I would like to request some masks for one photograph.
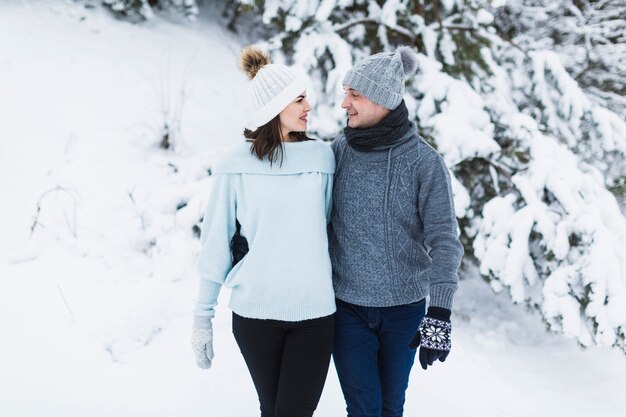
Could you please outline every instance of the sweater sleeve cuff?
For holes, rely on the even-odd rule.
[[[194,327],[207,330],[212,329],[212,317],[194,316]]]
[[[214,308],[217,304],[217,299],[221,289],[222,285],[213,281],[207,280],[201,280],[199,292],[195,305],[194,315],[200,317],[214,317]]]
[[[432,286],[430,292],[430,306],[441,307],[446,309],[451,310],[452,308],[453,297],[456,289],[445,286]]]

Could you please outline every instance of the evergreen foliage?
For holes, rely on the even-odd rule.
[[[136,23],[148,20],[153,17],[153,8],[161,9],[175,12],[193,20],[198,13],[198,8],[196,0],[102,0],[103,4],[119,17]]]
[[[548,0],[511,0],[497,10],[495,24],[501,34],[526,50],[539,49],[548,49],[557,53],[565,68],[570,75],[593,101],[619,114],[624,118],[626,110],[626,13],[626,3],[620,0],[562,0],[557,2]]]

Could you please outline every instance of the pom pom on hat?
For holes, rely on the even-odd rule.
[[[397,48],[396,53],[399,53],[401,60],[405,76],[410,76],[416,73],[418,63],[417,60],[417,55],[410,47],[406,46],[401,46]]]
[[[253,47],[245,47],[241,53],[240,58],[240,67],[248,77],[251,81],[255,77],[259,70],[270,63],[270,58],[268,54],[257,48]]]

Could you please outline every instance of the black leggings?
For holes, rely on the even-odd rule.
[[[326,378],[333,344],[334,326],[334,315],[296,322],[250,319],[233,313],[233,333],[252,377],[260,401],[261,417],[311,417],[317,406]]]

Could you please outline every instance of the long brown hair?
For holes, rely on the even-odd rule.
[[[282,165],[284,148],[281,138],[280,120],[278,114],[269,122],[264,125],[259,127],[253,131],[249,129],[244,129],[243,135],[251,144],[251,153],[256,155],[262,161],[265,157],[270,161],[270,165],[277,161],[279,157]],[[289,132],[289,136],[292,141],[297,142],[313,140],[307,136],[305,132]]]

